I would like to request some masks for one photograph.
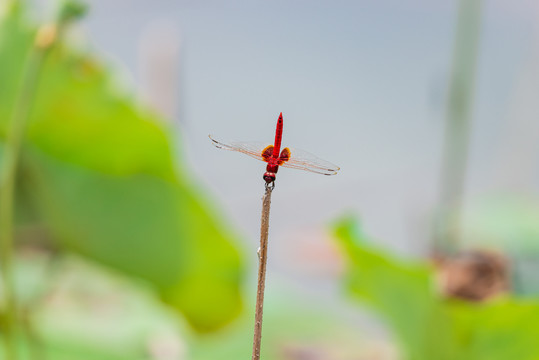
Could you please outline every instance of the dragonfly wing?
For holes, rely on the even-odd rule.
[[[290,152],[290,158],[279,166],[285,167],[304,170],[325,175],[335,175],[340,169],[338,166],[325,160],[321,159],[314,155],[306,151],[299,149],[289,148]]]
[[[218,141],[213,138],[209,135],[213,145],[218,148],[230,151],[234,151],[242,153],[261,161],[265,161],[262,155],[264,150],[268,145],[268,144],[261,142],[250,142],[234,141],[224,142]]]

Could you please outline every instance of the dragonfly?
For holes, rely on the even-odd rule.
[[[335,175],[341,168],[312,154],[303,150],[286,147],[281,150],[281,145],[283,129],[283,117],[281,112],[277,121],[274,144],[261,143],[257,142],[244,142],[238,141],[226,142],[222,142],[215,139],[210,135],[209,136],[214,146],[221,149],[243,153],[256,159],[267,163],[266,170],[263,177],[267,185],[274,185],[279,167],[298,169],[320,174],[325,175]]]

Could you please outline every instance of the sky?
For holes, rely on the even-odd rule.
[[[400,0],[360,1],[237,1],[164,1],[90,0],[90,11],[82,27],[91,46],[143,94],[157,86],[158,98],[168,98],[170,120],[181,142],[179,154],[208,198],[216,198],[220,208],[250,244],[257,244],[264,164],[240,154],[218,151],[209,144],[208,133],[221,140],[273,141],[276,118],[283,111],[284,121],[283,144],[304,149],[341,166],[340,174],[330,177],[281,168],[273,198],[271,231],[276,243],[313,235],[344,214],[357,213],[366,232],[380,243],[404,254],[417,254],[426,251],[432,215],[437,203],[447,87],[450,72],[457,5],[455,1]],[[537,39],[538,3],[531,0],[484,0],[468,178],[466,185],[467,200],[509,191],[537,197],[539,191],[537,97],[539,82]],[[169,62],[159,63],[159,55],[171,57]],[[162,86],[153,84],[151,79],[161,79]]]

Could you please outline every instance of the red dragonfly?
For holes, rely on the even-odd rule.
[[[279,166],[290,168],[299,169],[325,175],[335,175],[340,168],[332,163],[321,159],[305,151],[297,149],[286,147],[280,152],[283,128],[283,118],[281,112],[277,122],[274,146],[266,143],[248,142],[234,142],[224,143],[216,140],[209,136],[214,146],[221,149],[240,152],[267,163],[266,171],[263,176],[263,178],[267,184],[272,184],[275,180]]]

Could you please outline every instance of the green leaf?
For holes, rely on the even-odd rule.
[[[78,253],[134,277],[146,280],[158,290],[164,300],[184,313],[193,326],[202,331],[210,331],[227,323],[237,315],[241,307],[239,286],[242,276],[241,260],[231,234],[208,206],[185,173],[176,169],[170,136],[158,117],[137,107],[133,99],[119,92],[110,71],[89,55],[78,53],[60,43],[50,53],[43,67],[32,109],[22,155],[19,189],[37,214],[37,221],[47,229],[47,236],[61,249]],[[0,128],[4,128],[12,108],[26,54],[31,46],[34,29],[26,25],[21,11],[12,11],[0,22],[0,59],[7,61],[0,66]]]
[[[434,286],[435,270],[425,261],[405,261],[397,259],[368,245],[355,220],[349,218],[344,219],[335,226],[335,234],[345,252],[348,260],[347,287],[353,297],[370,305],[386,319],[402,343],[407,359],[414,360],[502,360],[511,359],[534,360],[539,358],[539,351],[536,346],[536,340],[539,336],[539,328],[535,325],[539,319],[539,299],[530,300],[515,298],[501,298],[482,304],[474,304],[441,298]]]

